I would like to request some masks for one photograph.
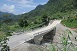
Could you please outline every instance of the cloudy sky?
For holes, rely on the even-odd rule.
[[[42,5],[48,2],[48,0],[0,0],[0,11],[5,12],[7,12],[12,13],[17,15],[18,14],[26,13],[34,9],[37,5],[42,4]]]

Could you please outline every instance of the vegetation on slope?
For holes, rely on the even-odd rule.
[[[77,26],[76,22],[77,22],[76,18],[73,17],[77,15],[76,10],[77,12],[77,0],[49,0],[47,4],[43,5],[39,5],[33,10],[27,13],[21,15],[19,16],[26,17],[26,19],[27,19],[31,21],[35,19],[33,18],[37,18],[38,20],[39,16],[41,19],[42,15],[47,14],[50,18],[51,19],[62,19],[63,21],[61,22],[64,24],[68,27],[72,28],[76,28]],[[68,21],[68,16],[70,18]],[[71,22],[69,21],[74,20]],[[72,17],[74,18],[71,18]],[[64,19],[65,20],[63,20],[63,19]]]
[[[74,11],[69,12],[69,15],[68,13],[65,15],[63,21],[62,19],[62,24],[70,28],[72,28],[72,31],[73,29],[76,33],[77,31],[77,10],[72,10]]]
[[[49,0],[47,4],[43,5],[39,5],[33,10],[28,13],[22,14],[23,15],[18,15],[14,17],[16,19],[14,20],[10,19],[12,18],[8,18],[11,17],[7,14],[2,17],[5,17],[7,19],[0,21],[0,31],[3,31],[7,33],[7,32],[20,31],[24,30],[24,31],[32,29],[39,27],[43,27],[41,26],[44,25],[46,23],[47,25],[46,21],[47,23],[46,18],[47,17],[49,17],[47,19],[65,19],[61,22],[64,24],[69,27],[71,27],[76,28],[77,26],[76,27],[77,24],[76,23],[77,19],[75,18],[70,18],[75,16],[69,16],[72,15],[76,14],[77,2],[76,4],[77,0]],[[44,16],[45,14],[48,15],[46,17]],[[70,21],[73,20],[72,22]],[[17,19],[18,17],[18,21]]]
[[[5,33],[0,31],[0,39],[4,37],[5,35]]]
[[[66,26],[70,28],[77,28],[77,18],[75,19],[76,18],[72,19],[71,17],[71,20],[63,20],[62,23]]]
[[[43,17],[46,13],[47,17],[49,17],[51,19],[65,19],[61,22],[64,24],[69,27],[76,28],[77,26],[76,21],[77,23],[77,19],[75,18],[73,17],[75,16],[69,16],[72,15],[76,14],[77,2],[76,4],[77,0],[49,0],[47,4],[43,5],[39,5],[33,10],[28,13],[27,13],[20,15],[14,16],[18,18],[19,16],[20,20],[18,22],[16,18],[15,21],[15,23],[12,19],[8,18],[11,17],[7,14],[2,17],[5,17],[7,19],[0,21],[0,30],[6,32],[11,32],[19,30],[25,30],[25,31],[29,29],[32,29],[38,27],[42,27],[40,26],[44,24],[46,20],[44,19],[47,19]],[[74,18],[71,18],[72,17]]]
[[[47,4],[43,5],[39,5],[33,10],[28,13],[23,14],[20,16],[27,16],[33,18],[31,17],[41,16],[45,14],[49,15],[47,16],[52,16],[54,14],[59,12],[64,13],[69,12],[67,11],[71,11],[77,8],[76,5],[77,7],[77,0],[49,0]]]

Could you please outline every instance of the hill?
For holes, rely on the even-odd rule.
[[[14,15],[14,14],[6,12],[1,12],[0,10],[0,17],[4,15],[5,14],[7,14]]]
[[[0,20],[3,20],[7,18],[5,17],[13,18],[15,15],[11,13],[5,12],[1,12],[0,10]]]
[[[21,14],[21,15],[14,15],[15,16],[9,17],[12,18],[15,21],[14,24],[12,24],[12,26],[7,26],[14,30],[16,29],[17,30],[18,29],[18,30],[21,30],[21,25],[25,25],[25,22],[27,22],[28,23],[28,26],[25,27],[24,30],[33,29],[37,27],[42,27],[46,21],[46,20],[50,19],[49,20],[54,18],[55,19],[56,18],[56,19],[64,19],[62,23],[71,28],[72,27],[73,28],[74,27],[74,28],[77,27],[76,21],[77,19],[71,19],[71,20],[69,18],[74,18],[74,17],[77,17],[77,9],[76,8],[77,8],[77,0],[50,0],[45,5],[39,5],[33,10],[27,13],[24,14]],[[72,21],[72,25],[70,26],[71,22],[68,22],[72,20],[74,20],[74,21]],[[65,23],[69,23],[69,25]],[[3,22],[6,22],[7,20]],[[9,22],[9,19],[7,23]],[[46,16],[45,14],[47,14]],[[18,21],[17,23],[16,21]],[[75,23],[74,25],[73,23]],[[13,22],[10,22],[13,23]],[[47,19],[46,18],[47,17]],[[49,18],[49,17],[51,17]],[[27,18],[29,18],[27,19]],[[70,20],[68,21],[68,20]],[[1,18],[1,17],[0,17]],[[3,17],[2,17],[3,18]],[[45,17],[45,18],[44,18]],[[46,19],[46,20],[45,20]],[[66,20],[67,20],[67,21]],[[2,23],[1,24],[2,24]],[[23,23],[24,23],[24,24]],[[15,25],[14,25],[15,24]],[[41,25],[41,26],[40,26]],[[23,28],[22,28],[23,29]]]
[[[26,16],[31,17],[41,16],[45,14],[48,14],[46,15],[51,16],[57,13],[63,13],[75,10],[77,7],[77,0],[50,0],[44,5],[39,5],[33,10],[27,13],[23,14],[22,15],[22,16]]]

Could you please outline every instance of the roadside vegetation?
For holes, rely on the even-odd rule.
[[[43,17],[36,18],[36,17],[31,19],[31,20],[26,18],[26,17],[21,18],[17,21],[16,22],[12,21],[10,21],[10,18],[9,20],[8,15],[4,16],[6,15],[3,16],[7,19],[3,20],[1,20],[0,23],[0,37],[1,39],[4,35],[8,36],[12,36],[12,34],[10,33],[17,32],[22,32],[35,29],[36,28],[38,28],[48,24],[49,20],[49,17],[46,15],[41,16]]]
[[[62,23],[66,26],[70,28],[77,28],[77,18],[68,18],[70,19],[63,20]]]
[[[10,40],[6,37],[8,36],[5,36],[1,38],[0,41],[0,49],[1,47],[0,51],[10,51],[10,47],[6,44],[8,44],[7,41]]]
[[[77,30],[73,30],[76,32],[77,34]]]
[[[69,11],[66,15],[62,16],[62,22],[61,22],[63,25],[72,29],[77,29],[77,10],[73,11],[75,10],[71,11]],[[74,31],[77,32],[77,30]],[[62,14],[63,14],[63,13],[62,12]]]
[[[4,37],[5,35],[5,33],[0,31],[0,39]]]

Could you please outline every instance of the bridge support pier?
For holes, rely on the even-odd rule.
[[[54,28],[54,29],[47,33],[45,33],[38,35],[34,37],[34,43],[38,45],[42,44],[42,39],[43,41],[46,37],[46,39],[50,39],[53,41],[53,37],[55,36],[56,28]],[[49,38],[47,38],[47,37],[48,37]]]
[[[34,38],[34,42],[35,44],[40,45],[43,38],[43,36],[41,35],[36,36]]]

